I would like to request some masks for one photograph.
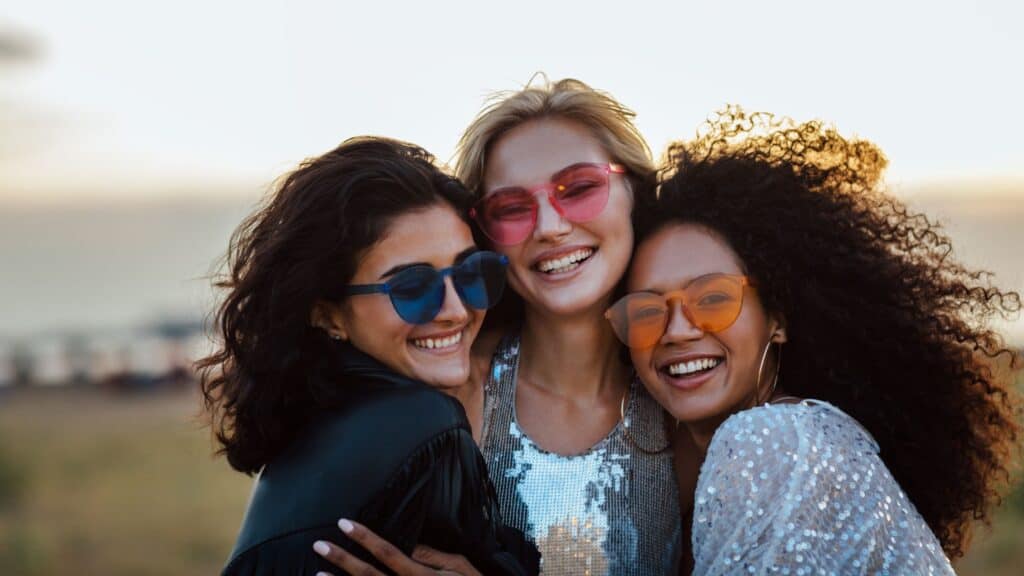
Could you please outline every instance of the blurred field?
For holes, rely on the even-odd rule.
[[[9,576],[80,574],[149,576],[216,574],[230,549],[248,496],[251,480],[230,470],[224,460],[211,458],[208,434],[193,421],[198,399],[187,393],[124,397],[88,390],[40,389],[0,392],[0,575]],[[1002,506],[992,532],[979,532],[972,553],[957,566],[961,575],[1018,575],[1024,562],[1024,488],[1022,484]]]
[[[212,459],[208,434],[193,421],[198,399],[189,394],[137,397],[113,397],[99,392],[46,389],[0,394],[0,575],[16,576],[59,574],[136,575],[217,574],[232,545],[248,496],[250,479],[229,469],[223,459]]]

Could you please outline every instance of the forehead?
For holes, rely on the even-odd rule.
[[[670,224],[648,238],[639,246],[633,261],[629,277],[629,291],[644,290],[666,291],[679,288],[693,278],[713,273],[745,274],[739,258],[720,235],[702,226],[691,224]]]
[[[510,130],[493,143],[489,151],[484,174],[484,184],[485,190],[508,186],[528,185],[547,180],[551,175],[565,167],[578,162],[609,162],[610,158],[604,148],[587,127],[579,122],[558,118],[545,118],[529,121]]]
[[[457,255],[474,244],[470,229],[451,207],[444,204],[438,204],[428,208],[405,213],[398,216],[391,221],[379,241],[362,255],[356,275],[370,274],[377,275],[397,265],[415,262],[429,263],[439,268],[451,265]]]

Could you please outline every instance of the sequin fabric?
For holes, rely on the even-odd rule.
[[[715,433],[702,467],[696,493],[692,540],[697,575],[748,574],[816,575],[821,574],[859,575],[955,574],[939,543],[879,457],[877,443],[858,422],[834,406],[815,400],[794,404],[767,405],[737,413],[724,422]]]
[[[637,380],[632,380],[624,418],[604,439],[582,454],[567,456],[549,452],[539,447],[518,427],[515,410],[515,391],[519,354],[519,338],[506,336],[496,352],[485,388],[484,418],[482,450],[497,493],[504,523],[521,530],[537,544],[542,555],[541,572],[548,576],[575,575],[658,575],[676,572],[680,553],[680,518],[677,487],[661,409]]]

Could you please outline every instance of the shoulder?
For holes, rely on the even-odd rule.
[[[806,400],[798,404],[772,405],[757,407],[734,414],[719,426],[708,448],[699,476],[697,490],[697,504],[705,503],[728,510],[734,508],[728,501],[741,495],[733,489],[737,486],[747,486],[749,497],[744,496],[744,501],[803,501],[803,495],[817,489],[844,483],[851,477],[884,467],[878,455],[878,449],[872,438],[854,419],[830,404]]]
[[[761,406],[739,412],[731,416],[718,427],[708,448],[708,457],[721,454],[734,448],[748,446],[762,448],[753,452],[753,456],[762,456],[794,451],[847,450],[877,454],[878,447],[871,435],[854,419],[838,408],[828,403],[812,400],[807,400],[794,404],[782,404]]]
[[[304,477],[316,477],[322,490],[334,490],[339,482],[345,485],[349,494],[368,494],[374,488],[383,485],[394,471],[402,467],[412,453],[443,435],[462,433],[471,439],[469,425],[459,401],[423,384],[413,383],[406,386],[369,387],[351,395],[343,406],[325,412],[311,422],[292,444],[263,470],[260,485],[266,488],[276,485],[289,489]]]
[[[352,401],[342,408],[327,412],[312,423],[296,448],[305,452],[310,445],[324,448],[335,447],[330,451],[336,454],[344,446],[349,461],[359,462],[364,457],[376,462],[388,454],[407,453],[419,445],[438,435],[454,429],[470,430],[464,410],[457,400],[425,385],[370,390],[353,397]]]
[[[694,555],[703,572],[732,571],[733,554],[721,555],[722,550],[740,550],[735,557],[758,574],[780,567],[802,567],[816,572],[847,572],[852,565],[865,567],[853,573],[876,573],[888,565],[888,573],[918,573],[923,565],[938,567],[937,572],[951,573],[937,541],[879,457],[877,444],[856,420],[829,403],[806,401],[799,404],[765,406],[739,412],[721,424],[713,438],[702,467],[695,498],[693,533]],[[835,546],[835,540],[861,542],[862,546]]]

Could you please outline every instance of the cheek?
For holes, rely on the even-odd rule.
[[[388,297],[381,295],[364,297],[365,302],[354,302],[351,306],[353,326],[350,330],[354,338],[357,333],[362,341],[382,343],[405,339],[411,330],[411,326],[406,323],[397,315]]]
[[[734,376],[744,382],[751,382],[755,380],[762,353],[768,341],[767,324],[764,318],[757,314],[746,315],[746,309],[743,315],[728,329],[717,336],[725,347],[731,351],[733,358],[733,366],[738,370]]]
[[[652,347],[647,349],[630,349],[630,358],[635,368],[639,371],[646,371],[650,365],[650,363],[654,350]]]

